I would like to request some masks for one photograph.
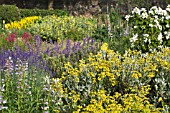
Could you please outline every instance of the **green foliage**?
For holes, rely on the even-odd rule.
[[[134,8],[131,14],[132,15],[126,15],[126,17],[125,17],[128,22],[130,27],[131,27],[132,33],[132,35],[130,39],[131,45],[131,47],[138,50],[142,50],[142,52],[148,52],[152,51],[156,49],[161,49],[161,48],[166,46],[169,47],[170,45],[170,31],[169,26],[170,28],[170,22],[169,18],[170,14],[170,5],[168,5],[166,9],[167,10],[164,10],[159,7],[154,6],[148,11],[144,8],[139,9],[138,7]]]
[[[20,11],[17,6],[13,5],[0,5],[0,17],[3,18],[6,22],[7,23],[13,21],[21,19],[20,18]]]
[[[1,33],[0,36],[0,51],[2,48],[6,48],[7,47],[7,43],[5,39],[6,35],[3,33]]]
[[[1,100],[0,107],[1,107],[0,111],[3,113],[14,113],[15,111],[31,113],[40,113],[45,112],[50,109],[55,107],[55,102],[53,101],[51,100],[57,97],[56,94],[54,98],[51,92],[49,92],[50,83],[48,82],[48,78],[44,77],[49,75],[44,71],[38,69],[34,67],[30,67],[28,68],[29,63],[28,65],[27,61],[22,61],[19,59],[17,59],[16,64],[17,65],[13,66],[13,59],[12,61],[10,57],[6,59],[6,69],[1,69],[0,74],[0,81],[1,89],[2,91],[0,92]]]
[[[20,9],[22,19],[23,17],[34,16],[42,16],[42,17],[50,15],[64,16],[68,15],[68,12],[65,10],[57,10],[59,9],[52,10],[38,9]]]
[[[143,113],[148,112],[154,112],[153,109],[162,111],[160,109],[166,106],[161,107],[161,102],[165,102],[164,104],[166,105],[170,98],[168,81],[170,80],[169,74],[170,70],[169,59],[170,51],[168,48],[161,51],[163,52],[156,52],[149,54],[143,54],[140,52],[128,50],[123,56],[117,53],[112,50],[107,50],[108,46],[105,42],[101,47],[101,51],[96,54],[98,55],[90,54],[88,60],[80,60],[78,67],[74,67],[70,63],[66,63],[61,78],[56,78],[56,82],[61,82],[63,91],[63,102],[57,104],[62,107],[58,107],[60,111],[69,111],[73,112],[74,110],[79,109],[79,112],[84,110],[96,112],[103,111],[107,112],[107,110],[113,113],[120,112],[130,113],[133,112],[139,112]],[[107,109],[107,107],[111,106],[112,101],[113,103],[111,109]],[[52,89],[54,90],[58,90],[54,85]],[[106,96],[111,96],[110,100]],[[115,96],[118,99],[114,99]],[[159,113],[158,111],[154,111],[157,113]],[[117,95],[119,92],[119,96]],[[132,97],[130,96],[135,95]]]
[[[26,32],[23,30],[14,30],[16,31],[7,32],[7,31],[2,33],[1,35],[0,33],[0,49],[6,50],[15,49],[13,48],[18,47],[22,48],[22,50],[26,50],[27,48],[26,43],[28,42],[32,43],[33,41],[32,35],[30,33]]]
[[[109,12],[109,14],[104,14],[99,16],[98,19],[98,24],[97,28],[93,34],[92,37],[100,41],[108,43],[110,49],[112,49],[116,51],[118,51],[122,54],[124,53],[126,49],[130,48],[130,44],[128,35],[126,34],[125,33],[127,27],[126,23],[123,19],[123,16],[121,15],[119,10],[115,8],[116,9],[111,9]]]
[[[49,15],[51,16],[46,16],[43,18],[39,20],[40,21],[34,24],[30,27],[26,28],[33,34],[38,34],[45,40],[53,39],[51,40],[65,39],[67,38],[75,40],[80,40],[84,38],[88,35],[89,36],[91,36],[96,27],[95,28],[96,20],[94,19],[81,17],[65,16],[59,17],[55,15]]]

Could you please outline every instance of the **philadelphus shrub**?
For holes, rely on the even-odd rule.
[[[166,104],[170,99],[170,95],[169,91],[170,84],[167,83],[170,79],[169,75],[170,71],[170,58],[169,60],[170,53],[170,49],[167,48],[162,50],[162,52],[158,52],[147,54],[141,54],[141,52],[133,51],[128,50],[123,56],[117,53],[112,50],[108,50],[108,46],[105,42],[101,47],[101,51],[95,55],[90,53],[88,60],[80,60],[78,67],[73,67],[69,62],[65,64],[63,73],[61,78],[54,78],[52,81],[51,90],[56,93],[59,92],[59,99],[56,100],[57,106],[55,111],[62,112],[68,112],[68,111],[76,113],[82,112],[86,113],[93,112],[105,113],[109,112],[114,113],[129,113],[134,112],[149,113],[153,112],[158,113],[164,110],[157,105],[162,103],[161,102]],[[167,107],[164,104],[163,108]]]
[[[133,32],[133,35],[131,39],[130,37],[131,47],[136,49],[138,50],[142,50],[144,52],[151,51],[155,49],[160,49],[163,47],[168,46],[169,48],[170,44],[170,6],[169,4],[165,10],[164,10],[159,7],[155,6],[154,6],[148,11],[144,8],[138,9],[140,8],[135,7],[131,13],[130,15],[126,15],[126,17],[125,17],[129,24]]]
[[[32,17],[27,17],[23,18],[19,21],[15,21],[10,23],[5,24],[5,28],[8,29],[18,29],[27,28],[27,27],[32,25],[35,21],[39,20],[41,18],[38,16],[30,16]]]

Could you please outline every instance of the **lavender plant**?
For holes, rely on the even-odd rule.
[[[35,36],[34,38],[34,42],[30,43],[28,41],[26,49],[24,51],[19,47],[18,46],[14,47],[10,50],[11,49],[7,50],[8,51],[2,49],[0,53],[0,58],[1,56],[0,62],[0,66],[3,67],[5,66],[5,58],[6,60],[9,56],[14,62],[14,67],[15,65],[18,57],[21,61],[27,61],[29,65],[30,66],[34,66],[37,68],[42,69],[48,71],[48,72],[51,76],[60,75],[61,69],[64,63],[69,61],[70,62],[74,65],[76,66],[77,61],[83,58],[87,58],[89,53],[94,53],[94,54],[98,51],[100,46],[99,43],[95,42],[95,40],[88,37],[84,38],[83,41],[73,42],[72,41],[68,39],[65,44],[65,42],[63,40],[60,44],[59,42],[55,42],[53,43],[51,39],[50,42],[50,43],[42,41],[39,36]]]
[[[88,37],[85,37],[81,43],[80,41],[71,43],[71,40],[69,39],[68,38],[64,48],[62,42],[61,44],[55,43],[54,42],[54,47],[50,49],[50,47],[47,47],[46,51],[43,54],[43,58],[47,63],[49,68],[53,69],[52,70],[56,75],[57,76],[61,76],[61,75],[63,68],[64,64],[68,62],[71,62],[72,65],[76,67],[80,59],[86,59],[90,53],[96,54],[100,47],[100,43],[95,42],[95,40]]]

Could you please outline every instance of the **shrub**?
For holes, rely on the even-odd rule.
[[[42,18],[39,23],[36,23],[30,27],[26,28],[33,34],[39,34],[42,39],[47,40],[52,39],[53,41],[59,39],[63,40],[64,39],[68,38],[74,40],[80,40],[86,37],[86,35],[91,36],[93,32],[96,28],[95,23],[96,25],[96,21],[95,19],[80,17],[66,16],[60,17],[53,15],[51,16],[47,16]]]
[[[117,53],[112,50],[108,50],[108,45],[104,43],[97,55],[90,54],[88,60],[80,60],[78,67],[73,67],[69,62],[65,64],[63,72],[61,78],[55,78],[52,81],[52,85],[51,90],[57,93],[59,88],[57,84],[61,84],[62,94],[61,93],[62,100],[58,105],[57,110],[61,112],[65,112],[69,111],[71,112],[75,111],[80,112],[86,111],[87,112],[123,112],[127,113],[132,112],[143,112],[141,113],[150,112],[161,112],[164,110],[168,110],[168,103],[170,98],[169,91],[169,86],[168,82],[170,79],[169,75],[170,69],[170,61],[169,57],[170,53],[170,49],[168,48],[162,50],[162,52],[156,52],[151,54],[145,55],[140,52],[134,51],[127,51],[123,56]],[[156,90],[153,88],[157,87]]]
[[[7,23],[13,21],[19,20],[20,18],[20,12],[18,8],[19,7],[17,7],[14,5],[0,5],[0,17],[2,17],[6,22]]]
[[[38,9],[20,9],[22,19],[23,17],[36,16],[41,16],[42,17],[50,15],[65,16],[69,15],[68,14],[68,12],[64,10],[57,10],[59,9],[52,10]]]
[[[167,10],[164,10],[159,7],[154,6],[147,12],[148,11],[144,8],[138,9],[137,7],[133,9],[132,14],[130,15],[126,15],[126,20],[127,20],[132,31],[132,38],[130,39],[131,45],[131,47],[138,50],[142,50],[144,52],[153,51],[151,50],[160,49],[165,46],[169,47],[170,45],[170,28],[169,30],[170,24],[170,5],[168,5],[166,9]]]

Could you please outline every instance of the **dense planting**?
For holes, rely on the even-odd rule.
[[[55,40],[60,39],[64,39],[68,38],[74,40],[80,40],[84,38],[88,35],[89,36],[91,36],[96,27],[95,28],[96,21],[94,19],[81,17],[66,16],[62,17],[58,17],[54,15],[50,16],[47,16],[41,19],[40,22],[36,23],[30,27],[26,28],[33,34],[39,34],[43,39],[48,40],[50,39]]]
[[[41,18],[37,16],[34,16],[30,17],[26,17],[20,20],[21,21],[16,21],[5,24],[5,28],[8,29],[21,29],[26,28],[30,26],[40,19]]]
[[[169,39],[168,31],[169,33],[169,11],[169,4],[165,10],[156,7],[152,7],[148,14],[145,9],[141,9],[135,8],[132,12],[133,15],[126,16],[128,23],[124,20],[122,16],[119,16],[119,12],[112,12],[100,18],[89,18],[80,16],[76,17],[72,16],[58,16],[54,15],[42,16],[32,16],[23,18],[19,21],[16,21],[5,24],[5,27],[0,36],[0,112],[7,113],[21,112],[22,113],[80,113],[80,112],[87,113],[132,113],[166,113],[170,112],[170,48],[168,47]],[[131,47],[137,50],[131,50],[128,42],[131,42]],[[148,42],[148,40],[152,41],[148,44],[142,42]],[[157,34],[162,34],[162,39],[161,37]],[[153,24],[151,28],[147,27]]]
[[[138,50],[142,50],[144,52],[152,51],[155,49],[160,49],[163,47],[168,46],[169,48],[170,44],[170,5],[168,5],[166,9],[167,10],[164,10],[159,7],[154,6],[148,11],[144,8],[139,9],[139,8],[136,7],[132,12],[132,14],[126,16],[126,20],[130,23],[130,26],[132,26],[133,34],[132,38],[130,40],[132,44],[131,46],[136,49]]]

